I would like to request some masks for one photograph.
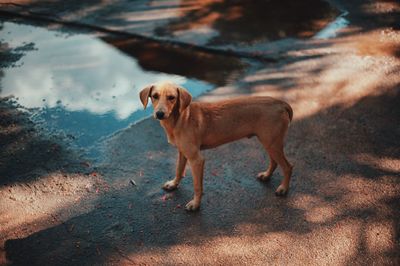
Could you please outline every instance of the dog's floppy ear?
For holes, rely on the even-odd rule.
[[[154,86],[155,85],[150,85],[146,87],[140,92],[140,99],[144,107],[145,110],[146,108],[148,103],[148,99],[150,96],[152,90]]]
[[[178,87],[179,103],[179,112],[181,112],[188,107],[192,100],[192,96],[190,94],[186,89],[182,87]]]

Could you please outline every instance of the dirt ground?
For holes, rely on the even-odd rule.
[[[239,80],[220,87],[202,96],[197,100],[210,101],[241,95],[268,95],[288,101],[294,109],[294,119],[290,127],[285,150],[295,169],[288,197],[278,198],[273,194],[282,177],[278,170],[269,183],[261,183],[254,177],[267,166],[267,157],[256,139],[246,139],[206,151],[205,190],[201,211],[194,213],[186,213],[182,207],[192,198],[192,188],[190,171],[177,192],[165,193],[160,186],[173,175],[176,149],[168,145],[163,131],[156,121],[148,118],[117,133],[107,140],[104,148],[105,160],[98,164],[86,160],[63,140],[44,134],[30,122],[25,113],[16,109],[2,98],[0,106],[0,264],[31,265],[91,265],[95,264],[112,265],[244,265],[322,265],[372,264],[381,265],[399,265],[400,261],[400,38],[399,24],[400,4],[394,1],[355,1],[329,1],[348,11],[350,24],[335,38],[324,40],[307,39],[283,49],[269,50],[267,54],[277,52],[280,58],[274,63],[262,63],[262,67],[244,74]],[[40,15],[49,15],[32,1],[14,1],[17,5],[0,5],[10,13],[38,8]],[[87,14],[99,3],[95,1],[84,10],[70,12],[55,2],[57,14]],[[3,66],[14,63],[18,56],[2,47]],[[120,20],[121,28],[128,27],[130,20]],[[86,16],[84,22],[96,21],[96,16]],[[129,182],[135,179],[136,187]]]

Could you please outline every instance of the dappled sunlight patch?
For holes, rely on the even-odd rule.
[[[144,22],[149,21],[153,22],[159,20],[163,20],[175,18],[182,11],[189,11],[193,9],[191,8],[184,8],[178,7],[176,8],[166,8],[149,10],[143,11],[144,10],[136,11],[118,13],[117,15],[113,15],[109,18],[112,19],[118,19],[123,20],[129,22]]]
[[[321,200],[318,196],[314,196],[309,194],[305,194],[299,193],[298,194],[294,196],[294,197],[291,201],[291,206],[292,206],[299,209],[307,209],[311,208],[317,204],[318,204],[322,201]]]
[[[347,209],[363,209],[367,210],[372,206],[381,205],[385,205],[379,201],[392,197],[396,197],[398,190],[393,184],[385,182],[384,180],[373,180],[373,182],[370,180],[358,175],[345,175],[338,178],[337,182],[340,182],[340,186],[348,192],[341,197],[343,198],[342,203]],[[377,211],[383,212],[387,209],[383,208],[378,208]]]
[[[136,263],[149,264],[166,263],[177,264],[179,263],[191,265],[200,263],[205,264],[242,264],[247,261],[251,261],[251,265],[263,265],[267,262],[271,264],[289,264],[295,262],[298,264],[307,264],[311,261],[321,265],[331,264],[340,265],[350,261],[352,257],[356,254],[357,248],[360,244],[360,232],[362,224],[352,220],[338,222],[333,228],[327,228],[321,227],[305,234],[293,232],[276,232],[262,233],[255,235],[251,233],[238,236],[218,236],[209,238],[198,244],[184,243],[175,245],[165,248],[149,248],[139,253],[135,252],[126,256]],[[250,226],[245,224],[242,228],[247,228]]]
[[[376,67],[376,70],[387,70],[384,72],[389,73],[394,69],[396,69],[398,62],[397,60],[400,56],[400,32],[391,27],[385,27],[370,31],[360,33],[361,29],[354,27],[350,27],[348,30],[348,34],[343,37],[339,38],[334,42],[334,46],[326,48],[314,50],[314,54],[317,51],[321,52],[325,50],[324,54],[329,54],[329,51],[339,53],[346,53],[346,56],[352,55],[361,58],[367,66],[372,63],[379,61],[379,67]]]
[[[316,223],[325,223],[333,220],[339,215],[337,208],[331,205],[331,203],[327,202],[322,198],[306,194],[295,195],[295,199],[291,200],[291,205],[296,208],[304,211],[304,217],[307,222]]]
[[[0,187],[0,208],[2,211],[0,218],[0,238],[3,239],[25,237],[33,233],[61,223],[66,220],[83,212],[89,212],[93,207],[93,203],[98,196],[101,185],[96,178],[91,175],[67,174],[56,172],[22,184],[15,184]]]
[[[307,211],[305,215],[306,220],[310,222],[317,223],[323,223],[331,220],[336,217],[337,213],[336,208],[332,207],[327,204],[322,205],[324,206],[317,206]]]
[[[319,48],[313,51],[311,50],[307,56],[312,56],[307,60],[298,60],[279,68],[273,69],[261,70],[245,77],[244,81],[251,90],[252,95],[266,96],[270,96],[286,100],[291,104],[294,110],[294,119],[298,120],[306,118],[316,114],[321,111],[338,105],[344,108],[349,108],[364,97],[372,95],[379,95],[387,92],[389,88],[393,86],[399,81],[397,63],[393,60],[389,60],[385,57],[366,57],[358,55],[356,51],[345,56],[339,53],[330,54],[326,51],[319,55]],[[348,47],[339,48],[343,51],[352,46],[344,41]]]
[[[400,4],[395,0],[389,0],[387,1],[371,1],[362,5],[362,10],[367,13],[374,14],[385,14],[389,13],[400,12]]]
[[[395,174],[400,172],[400,159],[381,156],[380,157],[374,156],[370,154],[365,153],[361,153],[353,156],[353,159],[357,162],[364,165],[369,165],[377,169]]]
[[[366,239],[366,244],[368,249],[370,253],[375,253],[388,252],[392,249],[395,244],[394,235],[395,235],[395,231],[392,223],[388,222],[374,222],[376,223],[371,223],[367,225],[365,229]]]

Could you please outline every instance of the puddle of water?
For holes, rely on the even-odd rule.
[[[120,39],[108,39],[108,43],[101,39],[82,34],[67,34],[27,25],[4,22],[0,28],[1,43],[14,51],[27,46],[31,49],[24,49],[22,58],[16,63],[17,67],[2,68],[0,78],[0,97],[13,96],[17,103],[33,112],[33,118],[36,122],[40,122],[50,131],[61,131],[71,138],[72,142],[81,147],[88,148],[103,138],[151,114],[151,107],[144,111],[138,96],[140,90],[148,84],[163,80],[170,80],[187,88],[195,97],[215,87],[211,82],[201,81],[197,78],[207,79],[206,69],[196,70],[196,62],[186,61],[186,68],[179,64],[180,60],[176,60],[177,65],[173,64],[174,56],[166,54],[167,61],[163,56],[164,49],[157,52],[155,47],[145,47],[134,41],[125,41],[123,46]],[[118,49],[110,45],[111,41],[118,42]],[[215,83],[221,85],[220,73],[219,78]],[[198,60],[199,64],[204,64],[203,60]],[[138,59],[129,55],[138,55]],[[212,74],[218,76],[218,72]],[[171,70],[166,73],[165,69]]]
[[[313,36],[322,29],[339,15],[339,11],[331,6],[327,1],[319,0],[304,0],[300,1],[286,0],[252,1],[241,0],[233,1],[222,0],[220,1],[192,1],[189,3],[183,1],[184,8],[179,17],[171,22],[166,26],[162,26],[155,30],[158,35],[173,36],[182,40],[194,40],[198,43],[219,45],[240,43],[246,44],[263,41],[271,41],[289,37],[302,38],[308,38]]]
[[[328,24],[325,28],[318,32],[313,38],[316,39],[327,39],[332,38],[337,36],[338,31],[348,26],[349,25],[349,21],[344,17],[348,15],[348,12],[346,11],[338,17],[332,22]]]
[[[236,58],[232,57],[209,53],[198,51],[194,52],[188,49],[182,49],[182,47],[171,46],[167,46],[154,42],[146,42],[145,46],[143,42],[133,39],[110,37],[104,37],[103,40],[117,48],[123,52],[135,58],[140,66],[144,69],[166,73],[175,74],[199,80],[204,80],[213,84],[220,85],[224,85],[228,82],[237,78],[249,65]]]

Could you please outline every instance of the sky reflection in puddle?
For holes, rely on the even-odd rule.
[[[116,131],[126,127],[131,123],[146,117],[151,113],[151,109],[144,111],[138,96],[139,90],[150,83],[165,80],[171,80],[189,89],[194,97],[214,87],[209,83],[184,77],[179,75],[167,74],[159,72],[147,71],[140,67],[136,59],[131,57],[101,40],[84,34],[67,34],[42,28],[8,22],[4,22],[0,31],[0,42],[15,50],[19,47],[27,46],[34,48],[24,52],[24,56],[16,63],[17,67],[1,69],[0,82],[0,96],[14,96],[18,104],[33,110],[33,119],[38,122],[42,121],[49,130],[61,130],[73,139],[75,143],[82,147],[89,147],[102,138]]]

